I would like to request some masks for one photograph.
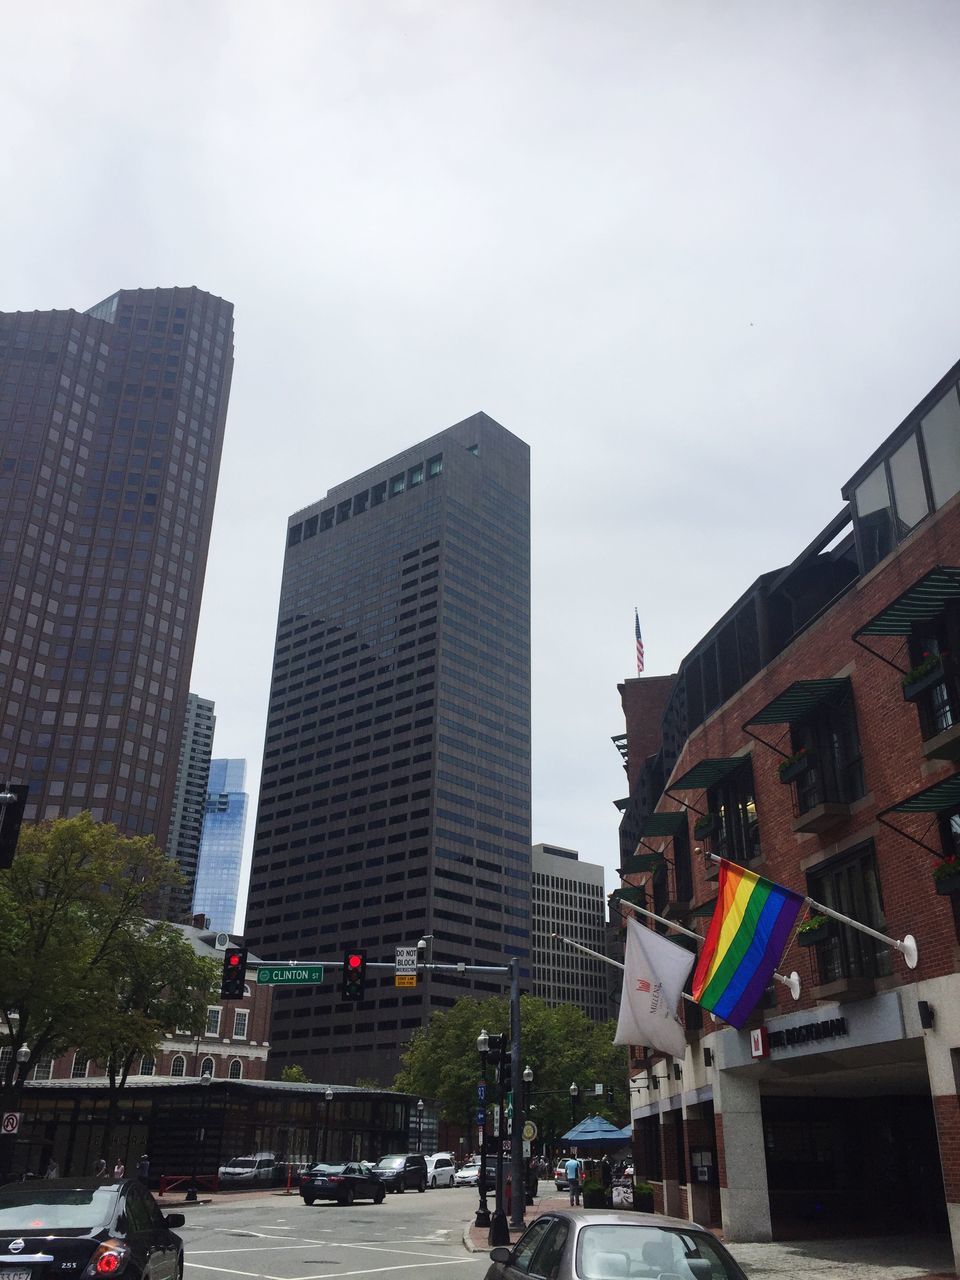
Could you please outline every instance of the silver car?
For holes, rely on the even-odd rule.
[[[547,1276],[562,1280],[618,1280],[622,1277],[638,1277],[650,1280],[747,1280],[744,1272],[711,1233],[693,1223],[661,1215],[613,1210],[573,1210],[545,1214],[535,1220],[515,1245],[494,1247],[485,1280],[527,1280],[530,1275]]]

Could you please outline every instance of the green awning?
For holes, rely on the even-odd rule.
[[[807,680],[796,681],[747,721],[744,726],[761,724],[772,725],[786,724],[791,725],[804,719],[825,702],[832,700],[840,701],[850,690],[850,678]]]
[[[722,779],[742,767],[749,761],[749,755],[731,758],[716,758],[702,760],[679,779],[668,784],[665,790],[669,791],[684,790],[704,790],[714,785]]]
[[[931,621],[940,615],[949,601],[960,598],[960,567],[938,566],[921,578],[872,619],[853,633],[853,638],[866,635],[877,636],[905,636],[910,635],[914,624]]]
[[[610,895],[611,899],[625,902],[640,906],[645,906],[646,900],[646,894],[644,889],[633,887],[618,888]]]
[[[639,833],[640,837],[670,837],[674,836],[687,825],[686,810],[676,811],[654,812],[643,819]]]
[[[661,854],[648,853],[635,855],[624,860],[623,866],[619,869],[619,873],[623,876],[645,872],[654,871],[663,864],[664,860]]]
[[[703,918],[712,917],[717,903],[716,897],[706,902],[698,905],[691,909],[688,915],[693,918]]]
[[[939,813],[960,806],[960,775],[954,775],[882,811],[882,814],[891,813]]]

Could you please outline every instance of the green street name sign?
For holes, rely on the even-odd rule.
[[[323,966],[257,967],[257,983],[263,985],[319,983],[323,981],[324,971]]]

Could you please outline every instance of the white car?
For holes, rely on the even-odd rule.
[[[426,1158],[429,1186],[433,1188],[442,1187],[450,1187],[454,1185],[455,1171],[455,1162],[451,1152],[439,1152]]]

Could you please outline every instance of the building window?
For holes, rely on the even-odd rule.
[[[424,465],[420,463],[411,468],[408,473],[408,484],[412,487],[421,484],[424,479]]]
[[[747,756],[743,766],[727,776],[707,791],[708,811],[717,817],[718,823],[715,841],[715,851],[719,856],[744,865],[760,857],[760,840],[751,761]]]
[[[428,478],[432,478],[442,473],[442,454],[427,459],[427,472]]]
[[[391,478],[389,484],[389,493],[391,497],[399,494],[403,492],[405,488],[405,476],[402,474]]]
[[[247,1038],[248,1011],[244,1010],[236,1010],[234,1016],[233,1039],[243,1039]]]
[[[200,1076],[208,1075],[215,1076],[215,1063],[212,1057],[207,1056],[202,1059],[200,1066]]]
[[[221,1011],[219,1007],[208,1007],[205,1034],[210,1035],[219,1035]]]
[[[230,1064],[228,1074],[228,1079],[243,1079],[243,1067],[241,1059],[233,1059]]]
[[[140,1075],[145,1076],[154,1076],[156,1069],[156,1063],[154,1058],[149,1056],[143,1056],[141,1060],[140,1069]]]
[[[87,1077],[87,1072],[89,1059],[81,1053],[77,1052],[74,1057],[71,1069],[71,1078],[76,1079]]]
[[[864,795],[863,762],[852,695],[838,703],[821,703],[809,719],[791,725],[791,736],[793,752],[805,750],[810,754],[810,765],[796,780],[798,810],[802,814],[823,803],[837,803],[850,804]]]
[[[170,1072],[171,1077],[178,1078],[184,1077],[186,1063],[183,1055],[178,1054],[172,1060]]]
[[[54,1058],[52,1054],[43,1054],[36,1062],[33,1072],[33,1078],[36,1080],[48,1080],[52,1078]]]
[[[808,874],[808,885],[811,898],[881,932],[885,931],[886,925],[873,845],[870,843],[832,862],[822,870]],[[845,978],[871,978],[891,973],[891,958],[888,946],[850,927],[835,923],[830,938],[817,946],[818,964],[821,981],[826,983]]]
[[[912,669],[941,658],[940,679],[933,682],[911,699],[917,705],[921,734],[925,742],[951,728],[960,721],[960,671],[954,655],[960,655],[960,603],[954,601],[947,604],[942,613],[932,620],[917,625],[909,640],[909,661]]]

